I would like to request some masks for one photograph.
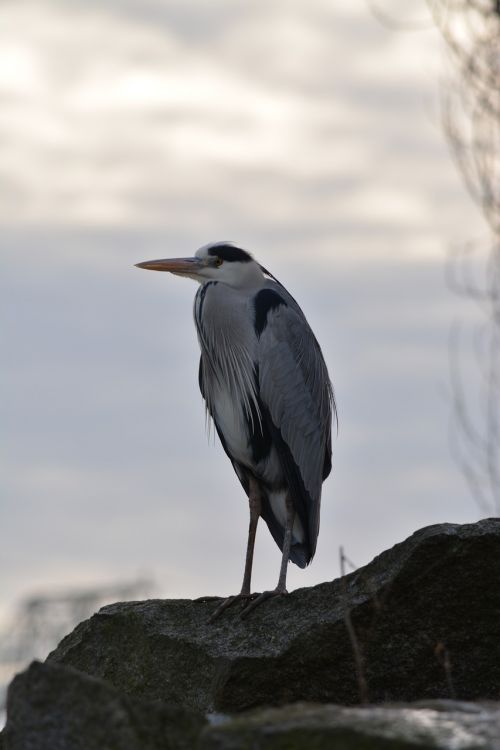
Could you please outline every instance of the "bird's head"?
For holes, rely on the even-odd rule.
[[[261,267],[248,252],[228,242],[219,242],[206,245],[197,250],[193,258],[179,258],[149,261],[137,264],[137,267],[149,270],[167,271],[176,275],[192,278],[202,284],[214,280],[222,282],[234,287],[242,287],[261,286],[265,280],[265,276]]]

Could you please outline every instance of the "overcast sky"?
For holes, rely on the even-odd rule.
[[[334,444],[334,471],[324,488],[322,521],[317,556],[306,572],[290,566],[289,589],[336,577],[339,545],[360,565],[425,524],[476,521],[478,513],[449,454],[448,335],[452,320],[472,315],[446,288],[444,273],[447,248],[483,229],[456,173],[439,126],[438,90],[445,68],[436,32],[392,33],[377,24],[365,2],[201,0],[4,0],[0,6],[0,177],[2,361],[1,423],[2,451],[0,526],[0,614],[26,593],[152,575],[162,596],[235,593],[240,588],[247,527],[248,504],[220,446],[207,441],[197,379],[197,346],[191,311],[195,283],[168,276],[141,272],[132,264],[149,258],[188,255],[208,240],[233,240],[254,253],[297,297],[322,345],[339,403],[340,428]],[[264,525],[257,542],[254,582],[256,590],[275,586],[281,556]],[[424,0],[406,6],[410,18],[425,18]]]

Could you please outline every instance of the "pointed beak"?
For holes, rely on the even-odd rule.
[[[195,274],[203,268],[203,262],[199,259],[195,257],[193,258],[180,258],[157,260],[148,261],[136,264],[136,267],[149,270],[168,272],[181,275],[188,275]]]

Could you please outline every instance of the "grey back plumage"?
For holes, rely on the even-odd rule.
[[[305,490],[295,492],[299,515],[307,515],[307,524],[312,557],[314,553],[319,529],[319,515],[322,482],[330,470],[332,409],[334,405],[333,391],[321,350],[303,314],[297,310],[295,305],[281,306],[269,313],[267,325],[260,336],[259,347],[259,390],[261,401],[266,407],[273,424],[279,431],[284,442],[288,448]],[[293,476],[295,467],[285,465],[284,470],[290,485],[296,485],[299,478]]]
[[[266,275],[260,288],[234,289],[224,284],[209,283],[200,288],[196,296],[194,314],[201,349],[200,386],[209,414],[214,420],[223,444],[244,487],[247,471],[262,481],[263,493],[272,491],[272,462],[278,462],[305,534],[304,544],[292,548],[291,559],[300,565],[307,564],[314,555],[319,528],[321,487],[331,468],[331,417],[336,415],[333,391],[320,347],[298,304],[279,282],[262,268]],[[221,398],[241,405],[242,419],[247,421],[249,442],[269,439],[274,447],[265,461],[250,460],[231,447],[231,439],[220,415],[224,409]],[[268,508],[263,514],[277,543],[282,547],[282,534]]]

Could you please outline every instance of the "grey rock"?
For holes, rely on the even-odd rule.
[[[205,720],[201,717],[179,707],[173,707],[157,702],[149,702],[138,699],[132,700],[104,682],[68,667],[34,662],[25,672],[15,677],[9,688],[7,704],[7,722],[3,734],[3,750],[192,750]]]
[[[443,750],[500,750],[500,705],[446,701],[435,701],[401,705],[350,707],[314,704],[295,704],[274,709],[259,709],[234,716],[212,716],[210,724],[191,712],[157,702],[153,703],[123,696],[104,682],[65,666],[34,663],[26,672],[16,677],[9,691],[8,720],[4,735],[4,750],[328,750],[403,750],[439,748]]]
[[[349,708],[330,705],[297,704],[276,709],[262,709],[221,722],[218,726],[205,729],[199,746],[200,750],[407,750],[438,748],[442,750],[498,750],[500,746],[500,705],[464,704],[450,701],[447,705],[431,702],[427,704],[393,705],[378,707]]]
[[[103,679],[127,695],[147,700],[159,699],[198,711],[237,712],[259,706],[276,706],[299,701],[353,705],[360,700],[360,681],[354,654],[358,652],[370,702],[449,698],[468,700],[500,698],[500,519],[490,519],[468,525],[444,524],[425,528],[342,580],[326,583],[266,602],[245,620],[241,620],[236,606],[211,625],[208,620],[218,602],[177,600],[122,603],[105,607],[74,630],[48,658],[51,664],[64,664]],[[354,649],[346,627],[346,612],[350,615],[357,645]]]

